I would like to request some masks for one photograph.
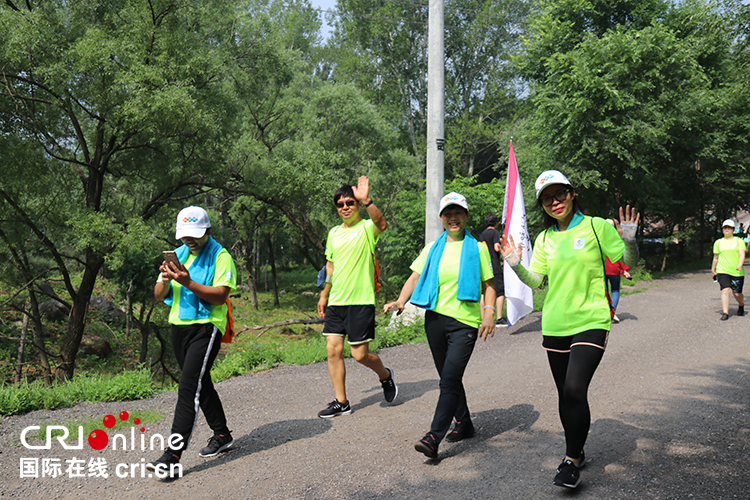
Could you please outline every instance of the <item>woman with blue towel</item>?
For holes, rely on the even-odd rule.
[[[408,301],[426,310],[425,329],[434,362],[440,377],[440,393],[430,431],[415,445],[415,449],[430,458],[437,458],[439,443],[443,440],[454,442],[474,436],[475,431],[471,421],[462,379],[478,336],[486,341],[487,335],[494,336],[495,301],[496,297],[489,253],[485,244],[477,241],[465,228],[469,219],[468,203],[463,195],[453,192],[441,198],[439,213],[445,232],[436,240],[426,246],[411,266],[413,273],[404,285],[397,301],[386,304],[383,311],[396,310],[399,315]],[[485,296],[484,310],[479,306],[483,284]],[[447,434],[454,418],[456,423],[452,432]]]

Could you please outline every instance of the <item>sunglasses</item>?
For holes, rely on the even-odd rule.
[[[356,205],[356,202],[354,201],[348,200],[348,201],[336,203],[336,207],[340,209],[344,208],[345,207],[352,207]]]
[[[570,191],[569,189],[565,189],[558,192],[552,196],[545,196],[540,199],[542,205],[546,207],[550,207],[554,202],[554,200],[561,202],[565,201]]]

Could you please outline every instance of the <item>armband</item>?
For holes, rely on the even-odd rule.
[[[325,282],[326,283],[331,283],[332,281],[332,275],[326,275]]]

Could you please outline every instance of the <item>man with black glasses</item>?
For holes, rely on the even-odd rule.
[[[398,390],[393,378],[393,370],[384,366],[379,356],[369,351],[369,342],[374,341],[375,318],[375,264],[374,249],[380,234],[387,229],[386,220],[370,198],[369,179],[365,176],[360,176],[357,186],[344,185],[335,192],[333,199],[343,224],[330,229],[326,244],[326,279],[317,307],[319,316],[325,318],[323,333],[327,339],[328,370],[334,388],[335,398],[327,407],[318,413],[319,418],[330,418],[351,413],[351,407],[346,394],[345,384],[346,370],[343,356],[345,337],[350,345],[352,357],[358,362],[374,371],[378,376],[383,388],[385,400],[390,403],[396,398]],[[364,206],[371,218],[366,220],[360,217],[360,209]]]

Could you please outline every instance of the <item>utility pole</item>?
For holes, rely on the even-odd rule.
[[[442,233],[443,228],[438,216],[439,202],[444,193],[444,13],[444,0],[429,0],[428,23],[428,82],[427,113],[426,178],[425,237],[425,243],[435,240]]]

